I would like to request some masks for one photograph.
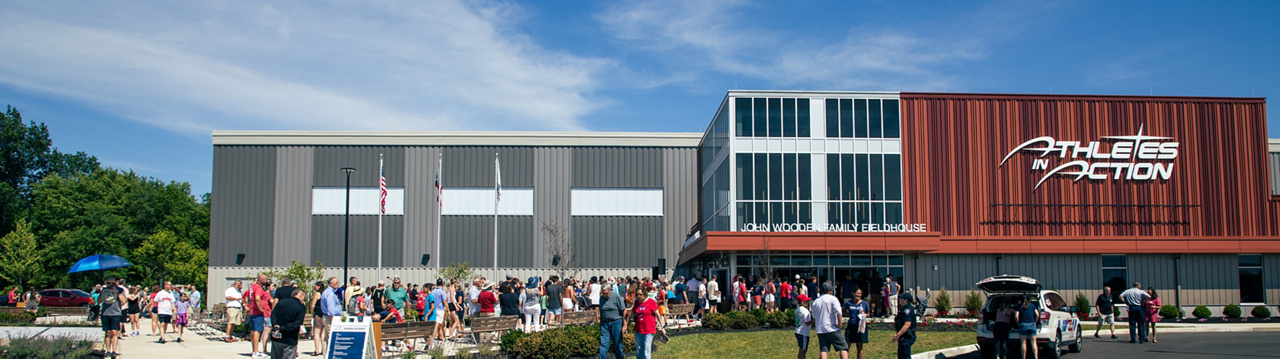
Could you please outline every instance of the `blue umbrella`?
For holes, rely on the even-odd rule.
[[[108,254],[99,254],[87,257],[75,263],[67,273],[74,273],[88,271],[103,270],[130,266],[133,264],[121,257]]]

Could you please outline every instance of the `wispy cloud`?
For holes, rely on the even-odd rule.
[[[612,66],[609,60],[583,57],[544,48],[515,28],[521,10],[510,3],[446,1],[354,4],[302,2],[262,3],[231,2],[187,3],[157,2],[137,4],[31,2],[12,4],[0,17],[0,46],[7,50],[0,64],[0,82],[76,99],[127,118],[182,133],[204,135],[215,129],[433,130],[478,129],[582,129],[581,119],[596,110],[600,101],[595,94],[600,74]]]
[[[658,54],[679,68],[691,68],[763,80],[774,85],[828,88],[835,85],[845,89],[881,90],[939,90],[955,77],[940,69],[986,57],[990,44],[1016,35],[1025,22],[1024,15],[1041,12],[1056,5],[1048,4],[1033,6],[997,4],[966,14],[958,14],[950,21],[911,27],[864,24],[851,25],[843,39],[825,42],[816,39],[830,38],[772,28],[744,16],[755,7],[745,0],[696,1],[657,0],[639,2],[617,3],[596,17],[617,40]]]

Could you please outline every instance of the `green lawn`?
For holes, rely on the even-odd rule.
[[[736,359],[747,358],[794,358],[798,352],[793,330],[766,330],[768,331],[707,333],[676,336],[653,353],[655,358],[690,358],[731,357]],[[975,332],[918,332],[919,336],[913,348],[914,354],[975,343]],[[891,332],[873,330],[870,334],[869,343],[864,345],[864,358],[877,358],[892,357],[896,355],[896,343],[891,342]],[[818,358],[819,347],[817,337],[814,333],[807,354],[807,358]],[[852,345],[850,357],[854,358]]]

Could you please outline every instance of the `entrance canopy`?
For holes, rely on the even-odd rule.
[[[940,232],[707,232],[704,236],[688,244],[680,253],[678,265],[683,264],[704,254],[721,253],[732,251],[838,251],[861,252],[893,252],[898,253],[938,251],[941,247]]]

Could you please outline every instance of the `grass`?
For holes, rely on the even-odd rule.
[[[798,349],[793,330],[782,330],[743,332],[706,333],[676,336],[653,353],[655,358],[698,358],[713,357],[756,358],[776,358],[795,357]],[[976,343],[975,332],[917,332],[918,338],[913,347],[913,353],[918,353]],[[874,330],[870,332],[869,343],[864,344],[864,356],[868,358],[895,357],[897,344],[891,341],[891,331]],[[817,335],[813,333],[807,354],[807,358],[819,358],[819,352]],[[856,357],[851,351],[850,357]],[[850,350],[857,348],[851,345]]]

